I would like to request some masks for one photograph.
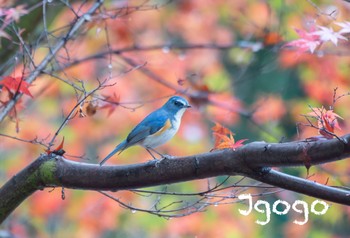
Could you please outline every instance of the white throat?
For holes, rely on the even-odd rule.
[[[181,119],[183,115],[187,108],[183,108],[179,110],[174,116],[174,117],[176,121],[175,123],[174,121],[174,125],[176,123],[176,124],[180,124]],[[179,125],[176,127],[177,126],[173,125],[176,129]]]

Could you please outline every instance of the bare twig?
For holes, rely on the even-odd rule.
[[[48,148],[48,146],[44,141],[48,138],[41,139],[39,140],[36,136],[35,138],[30,140],[19,138],[15,136],[5,135],[7,134],[0,133],[0,136],[23,142],[33,144],[37,144],[42,146],[46,148]]]
[[[103,0],[97,0],[88,11],[79,18],[77,20],[71,27],[66,36],[61,38],[52,48],[51,52],[44,58],[34,71],[32,71],[25,81],[29,84],[31,84],[54,58],[57,52],[66,44],[68,40],[72,38],[76,33],[84,24],[90,16],[92,14],[103,4]],[[22,96],[24,94],[20,93],[13,97],[6,105],[3,110],[0,114],[0,121],[1,123]]]

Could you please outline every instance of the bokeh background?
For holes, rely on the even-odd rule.
[[[185,113],[179,133],[168,143],[159,149],[164,153],[179,156],[208,152],[213,148],[212,127],[216,121],[231,129],[237,139],[248,139],[247,143],[254,141],[280,142],[297,140],[318,135],[318,130],[301,124],[309,124],[302,115],[312,112],[309,107],[334,106],[334,111],[344,119],[340,121],[341,130],[335,131],[339,135],[349,133],[349,97],[345,96],[333,103],[335,87],[338,96],[348,93],[350,88],[350,57],[349,44],[346,40],[333,44],[325,44],[314,53],[299,53],[282,45],[299,37],[294,29],[309,29],[315,24],[336,29],[334,22],[350,21],[350,4],[346,1],[240,1],[186,0],[180,1],[106,1],[80,33],[61,50],[46,70],[29,88],[33,98],[24,95],[17,107],[17,114],[1,124],[0,133],[27,140],[37,140],[48,143],[67,115],[76,104],[80,94],[71,84],[84,87],[88,91],[98,86],[98,81],[108,79],[108,86],[98,91],[81,105],[82,112],[69,121],[54,142],[57,146],[64,136],[66,158],[88,163],[96,163],[112,150],[143,117],[160,106],[179,89],[195,107]],[[292,211],[285,215],[272,214],[270,222],[263,227],[254,222],[265,217],[254,210],[249,216],[242,216],[237,209],[245,209],[245,205],[229,200],[207,207],[205,211],[182,217],[167,219],[146,213],[123,208],[114,201],[94,191],[65,190],[65,200],[62,199],[60,187],[37,192],[17,208],[1,228],[4,233],[19,237],[266,237],[349,237],[350,207],[333,204],[323,217],[310,214],[308,222],[302,226],[292,223],[296,219],[302,219],[302,215]],[[26,30],[21,35],[31,47],[33,60],[39,64],[57,39],[63,35],[76,16],[86,11],[95,1],[42,1],[13,1],[2,2],[2,9],[15,8],[21,17],[2,30],[15,26]],[[0,137],[0,152],[1,156],[0,179],[3,184],[46,150],[41,145]],[[18,39],[1,37],[2,75],[22,76],[33,70],[21,61],[24,50],[18,47]],[[350,162],[344,160],[311,168],[309,174],[312,180],[337,186],[348,186]],[[269,194],[257,188],[250,188],[249,193],[263,193],[253,200],[263,199],[272,203],[281,198],[291,204],[299,198],[310,205],[315,199],[287,191]],[[145,162],[151,158],[143,148],[134,147],[109,160],[108,164],[127,164]],[[147,209],[157,200],[158,196],[142,196],[136,193],[121,191],[113,195],[130,204]],[[207,179],[154,188],[186,193],[205,190],[208,185]],[[293,175],[307,177],[306,168],[288,168],[280,170]],[[174,197],[162,197],[164,204],[190,198]],[[210,178],[212,185],[224,178]],[[4,89],[0,94],[2,101],[6,100]],[[190,97],[197,92],[205,98]],[[231,178],[231,184],[242,178]]]

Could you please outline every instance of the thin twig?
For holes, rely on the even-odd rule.
[[[36,68],[28,77],[25,81],[30,84],[37,78],[46,67],[53,59],[57,53],[76,33],[86,22],[86,19],[89,19],[89,16],[92,14],[103,4],[103,0],[96,0],[95,4],[84,14],[72,25],[69,31],[66,36],[61,38],[52,48],[52,52],[46,55],[46,56]],[[20,93],[13,97],[6,105],[3,110],[0,114],[0,121],[1,123],[22,96],[24,94]]]

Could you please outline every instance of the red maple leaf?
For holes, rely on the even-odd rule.
[[[29,96],[33,98],[33,97],[28,88],[31,85],[24,81],[22,77],[18,77],[6,76],[0,81],[0,85],[2,85],[8,89],[9,91],[18,92],[22,93]]]
[[[335,128],[341,131],[341,127],[339,126],[338,119],[344,119],[341,117],[332,110],[327,110],[323,107],[320,108],[312,108],[312,112],[307,115],[309,115],[316,118],[318,122],[318,127],[319,133],[328,139],[332,139],[335,131]]]

